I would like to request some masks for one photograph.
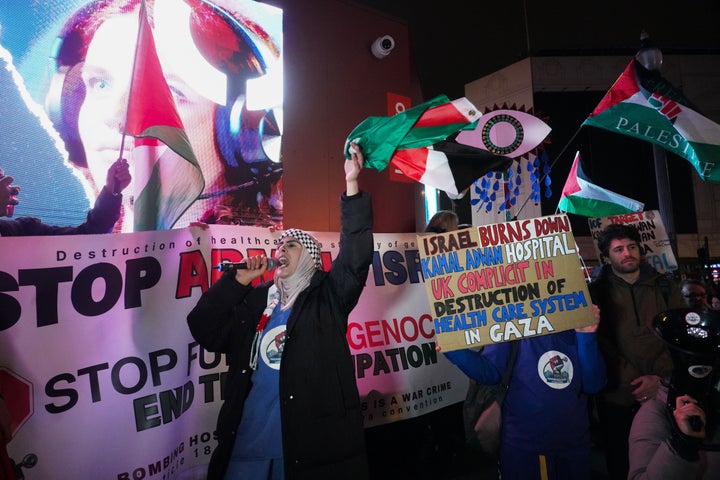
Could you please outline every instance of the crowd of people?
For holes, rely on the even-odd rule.
[[[328,272],[322,269],[318,240],[304,230],[290,229],[281,234],[274,263],[263,256],[249,257],[245,269],[229,270],[204,293],[188,316],[189,331],[204,348],[229,355],[229,378],[217,422],[218,442],[209,466],[208,479],[388,478],[387,450],[405,458],[396,473],[414,471],[415,478],[457,478],[456,464],[464,446],[461,403],[414,418],[364,430],[360,400],[345,333],[348,316],[360,298],[373,256],[371,196],[359,189],[358,178],[363,165],[362,149],[355,145],[345,164],[346,189],[341,198],[342,225],[340,251]],[[720,315],[713,286],[692,277],[679,283],[654,269],[642,258],[639,232],[632,225],[609,225],[596,240],[604,265],[589,287],[596,322],[589,326],[520,340],[503,410],[503,427],[495,474],[505,479],[599,479],[591,464],[591,449],[600,449],[606,462],[605,479],[686,478],[716,478],[720,473]],[[120,216],[123,190],[132,182],[127,162],[121,159],[110,165],[101,194],[85,223],[76,227],[50,226],[35,218],[0,219],[1,236],[109,233]],[[442,352],[471,380],[488,384],[500,383],[514,341],[486,346],[481,349]],[[0,213],[11,217],[21,189],[0,171]],[[441,211],[429,221],[424,234],[439,234],[464,228],[455,212]],[[0,437],[4,445],[11,440],[11,420],[0,391]],[[415,439],[417,447],[392,451],[394,443],[408,445],[407,436]],[[339,404],[316,403],[318,391],[325,398],[344,399]],[[259,284],[257,280],[274,267],[273,281]],[[269,356],[269,344],[281,346]]]
[[[345,162],[345,190],[341,197],[340,251],[327,272],[322,266],[319,242],[307,231],[292,227],[280,234],[273,262],[264,256],[247,257],[244,269],[229,270],[203,294],[186,318],[190,333],[204,349],[228,356],[228,376],[216,426],[217,443],[208,468],[207,479],[291,479],[450,478],[454,475],[476,472],[479,462],[492,462],[492,475],[504,479],[594,479],[591,456],[593,447],[603,452],[606,479],[720,479],[720,289],[700,277],[678,281],[656,271],[642,257],[640,233],[630,225],[609,225],[596,240],[604,265],[589,287],[595,322],[588,326],[519,340],[504,406],[501,445],[497,459],[480,455],[468,465],[460,402],[413,418],[365,429],[354,368],[346,337],[348,317],[362,294],[373,258],[372,199],[358,184],[364,158],[361,146],[355,143]],[[158,29],[158,54],[168,76],[175,79],[171,88],[203,174],[204,187],[172,225],[227,224],[283,228],[282,162],[273,146],[280,133],[281,110],[248,108],[246,82],[264,75],[280,55],[276,40],[253,21],[251,31],[234,21],[229,11],[209,2],[151,2],[157,25],[179,11],[188,17],[181,31]],[[75,226],[47,225],[37,218],[12,216],[21,189],[0,170],[0,236],[99,234],[132,230],[133,200],[139,193],[127,161],[107,152],[120,145],[124,127],[119,120],[131,87],[122,73],[131,70],[139,0],[94,0],[68,18],[58,36],[46,107],[73,165],[90,187],[94,203],[85,223]],[[489,384],[500,383],[514,346],[508,341],[476,350],[443,351],[443,355],[472,381]],[[17,474],[5,450],[15,427],[0,386],[0,480],[14,480]],[[469,227],[452,211],[442,210],[429,220],[423,234],[440,234]],[[174,63],[166,47],[184,38],[200,61],[195,67]],[[224,44],[234,47],[226,57],[200,48],[212,42],[205,24],[223,25]],[[273,269],[272,281],[259,281]]]

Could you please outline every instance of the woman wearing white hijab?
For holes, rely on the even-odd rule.
[[[341,235],[338,255],[327,272],[322,269],[319,242],[308,233],[298,229],[287,230],[281,235],[275,257],[277,265],[273,281],[254,287],[251,282],[266,273],[268,261],[265,256],[247,257],[245,269],[228,272],[204,293],[187,318],[191,333],[204,349],[226,354],[229,367],[223,393],[225,401],[219,413],[216,434],[218,443],[210,462],[207,479],[293,480],[298,479],[365,480],[369,478],[364,439],[363,422],[352,357],[346,338],[348,316],[356,304],[364,287],[373,255],[371,196],[359,189],[357,180],[363,165],[362,151],[353,143],[354,152],[345,162],[346,190],[341,197]]]

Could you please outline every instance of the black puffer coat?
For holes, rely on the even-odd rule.
[[[346,338],[348,316],[357,303],[365,284],[373,256],[372,212],[370,195],[362,192],[354,196],[341,198],[342,223],[339,252],[328,273],[320,270],[314,274],[309,287],[297,297],[289,317],[280,372],[279,389],[286,479],[338,480],[367,479],[368,473],[361,408],[351,353]],[[242,285],[234,279],[234,272],[222,277],[202,295],[198,303],[188,316],[188,323],[192,334],[202,347],[210,351],[226,353],[229,366],[224,395],[225,401],[218,416],[217,429],[218,445],[211,458],[208,480],[222,479],[227,467],[246,398],[251,387],[250,353],[255,328],[267,303],[268,283],[255,287]]]

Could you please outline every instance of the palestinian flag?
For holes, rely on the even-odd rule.
[[[135,188],[134,213],[134,231],[141,231],[169,229],[198,197],[204,189],[204,178],[178,113],[169,87],[164,77],[156,51],[154,39],[148,21],[143,0],[139,20],[139,30],[125,129],[125,133],[136,137],[132,163]]]
[[[348,150],[350,141],[356,142],[362,148],[366,167],[382,171],[391,163],[409,177],[427,185],[444,191],[452,198],[459,198],[473,182],[490,171],[503,171],[510,167],[512,159],[494,154],[478,148],[460,144],[449,138],[461,131],[475,128],[481,113],[465,97],[451,101],[445,96],[441,95],[427,102],[390,117],[369,117],[358,125],[348,137],[345,147],[345,157],[350,158]]]
[[[482,177],[491,171],[504,171],[510,168],[513,160],[508,157],[496,155],[486,150],[469,146],[452,141],[441,141],[429,147],[397,150],[391,159],[391,163],[407,176],[421,183],[445,192],[449,197],[454,199],[461,198],[465,192],[477,179]]]
[[[639,212],[643,210],[644,204],[593,184],[583,172],[580,161],[580,153],[577,152],[567,180],[561,194],[561,198],[557,210],[593,218],[597,218],[634,212]]]
[[[640,63],[633,59],[622,74],[582,125],[588,125],[623,134],[653,143],[689,161],[694,167],[703,181],[720,181],[720,162],[716,162],[720,155],[720,126],[697,112],[679,91],[657,73],[648,71]]]

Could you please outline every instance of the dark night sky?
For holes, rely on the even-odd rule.
[[[361,0],[347,2],[362,5],[407,23],[410,43],[411,66],[417,75],[424,99],[443,93],[452,98],[463,97],[466,84],[530,56],[615,55],[633,56],[640,47],[640,32],[645,30],[666,55],[720,54],[720,31],[715,23],[720,16],[720,2],[688,0],[670,13],[656,1],[629,2],[614,0],[603,2],[505,0],[501,2],[485,2],[474,0],[451,0],[419,2],[412,0]],[[658,209],[658,201],[651,144],[590,127],[578,128],[605,92],[535,94],[535,114],[546,115],[552,130],[547,151],[554,165],[551,173],[553,196],[543,203],[543,214],[553,213],[576,150],[583,151],[583,167],[594,183],[645,203],[645,210]],[[691,178],[692,168],[688,162],[668,154],[668,165],[677,234],[696,231]],[[573,221],[573,228],[579,235],[587,231],[587,223],[578,218]],[[461,203],[458,212],[471,208]]]

